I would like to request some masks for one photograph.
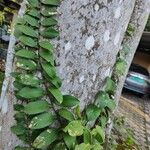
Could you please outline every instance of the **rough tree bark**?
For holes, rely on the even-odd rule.
[[[56,51],[55,56],[56,60],[57,70],[60,76],[63,81],[62,89],[63,93],[68,94],[74,95],[80,99],[81,103],[82,110],[88,103],[93,103],[95,95],[103,86],[104,79],[108,76],[111,76],[118,52],[120,51],[122,42],[127,43],[130,47],[130,51],[126,59],[128,64],[127,71],[132,60],[134,54],[137,47],[149,14],[149,0],[81,0],[76,1],[74,0],[62,0],[60,7],[58,9],[59,14],[58,17],[60,33],[60,38],[53,41],[56,47]],[[1,149],[12,150],[15,145],[16,145],[16,141],[12,135],[9,129],[13,119],[12,120],[13,115],[12,106],[14,98],[12,91],[12,83],[11,81],[7,91],[8,96],[7,100],[9,103],[8,112],[1,114],[2,119],[1,126],[1,137],[2,145],[0,145]],[[118,86],[115,97],[118,103],[126,73],[119,80]],[[132,37],[128,38],[124,36],[129,22],[130,22],[134,25],[135,29]],[[108,131],[112,127],[108,125]],[[6,99],[5,98],[3,102],[4,104]]]

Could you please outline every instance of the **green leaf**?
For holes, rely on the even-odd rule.
[[[91,134],[89,130],[85,128],[84,131],[83,135],[84,143],[86,144],[90,143],[90,145],[92,141],[92,137]]]
[[[113,100],[111,98],[107,104],[107,106],[112,112],[114,110],[116,106],[116,102]]]
[[[74,119],[74,117],[72,113],[66,109],[60,109],[58,112],[59,115],[69,121],[73,121]]]
[[[30,59],[34,59],[38,57],[37,56],[33,51],[25,49],[20,49],[22,50],[17,51],[15,55],[21,57]]]
[[[30,6],[35,7],[39,7],[39,1],[38,0],[34,1],[36,0],[28,0]]]
[[[55,78],[56,76],[56,72],[55,68],[50,65],[49,63],[43,63],[42,66],[43,69],[47,74],[50,78]]]
[[[49,17],[53,15],[56,15],[57,13],[57,7],[46,7],[45,5],[45,9],[41,10],[41,14],[45,17]]]
[[[56,88],[60,88],[62,83],[61,84],[61,79],[58,77],[53,78],[55,79],[50,79],[50,81]]]
[[[41,57],[51,64],[53,67],[54,65],[54,61],[53,56],[51,52],[47,50],[41,50],[43,51],[39,51],[41,52],[39,53]]]
[[[15,111],[23,111],[24,107],[22,104],[14,104],[13,107]]]
[[[101,92],[97,94],[96,103],[97,106],[101,109],[105,108],[106,107],[110,109],[110,110],[114,110],[116,106],[115,101],[109,98],[109,95],[105,92],[101,91]]]
[[[52,148],[52,150],[67,150],[65,144],[61,142],[59,142],[55,144]]]
[[[92,150],[103,150],[103,147],[98,143],[97,143],[92,146]]]
[[[109,77],[107,77],[105,83],[105,92],[110,93],[108,94],[113,94],[115,92],[116,88],[116,83]]]
[[[43,41],[39,42],[40,47],[44,48],[44,49],[48,50],[52,53],[53,53],[53,49],[54,49],[51,43],[47,41]]]
[[[92,130],[92,134],[98,142],[102,144],[103,142],[104,144],[105,138],[105,131],[99,126],[95,126],[97,127]]]
[[[76,145],[76,137],[73,137],[67,134],[64,134],[64,139],[65,143],[69,149],[74,149],[75,143]]]
[[[52,114],[48,113],[45,113],[38,115],[33,118],[30,123],[29,128],[34,129],[39,129],[44,128],[50,125],[54,122],[54,116],[53,118]]]
[[[99,108],[95,105],[93,104],[91,104],[87,106],[86,110],[86,114],[89,121],[91,121],[96,120],[99,116],[101,111],[100,108]]]
[[[100,119],[100,123],[102,128],[104,128],[106,126],[108,118],[104,117],[106,116],[101,116]]]
[[[34,88],[24,87],[24,88],[20,90],[17,94],[19,96],[26,99],[35,99],[43,96],[44,92],[42,88]]]
[[[124,61],[126,60],[118,59],[115,65],[114,70],[116,75],[119,76],[124,74],[125,72],[127,63]]]
[[[105,92],[101,91],[97,93],[96,100],[96,106],[100,108],[101,110],[106,107],[107,103],[109,100],[110,99],[108,94]]]
[[[54,26],[58,23],[57,20],[53,19],[55,18],[49,17],[51,18],[45,18],[41,23],[42,25],[47,27],[48,26]]]
[[[59,89],[53,88],[49,88],[50,93],[52,94],[59,103],[62,103],[63,101],[63,97]]]
[[[91,150],[91,146],[92,145],[83,143],[79,145],[76,145],[75,150]]]
[[[32,40],[34,39],[26,36],[20,36],[19,39],[19,41],[23,43],[23,44],[27,46],[34,47],[36,48],[37,46],[37,42],[34,40]]]
[[[25,127],[20,125],[16,125],[11,127],[11,132],[12,132],[17,135],[23,135],[26,131]]]
[[[52,143],[58,138],[58,134],[56,130],[48,129],[47,130],[43,132],[37,137],[33,143],[33,147],[40,149],[43,149],[47,147]]]
[[[126,33],[128,36],[132,36],[133,32],[135,31],[135,27],[133,26],[134,25],[129,23],[128,26]]]
[[[41,0],[42,3],[46,5],[51,5],[58,6],[60,4],[60,0]]]
[[[39,86],[40,82],[39,79],[31,74],[21,74],[19,75],[18,76],[18,80],[17,81],[22,84],[25,85],[35,87]]]
[[[39,18],[40,16],[40,11],[37,9],[33,9],[35,8],[31,9],[30,12],[29,10],[27,14],[36,18]]]
[[[17,28],[24,34],[28,36],[35,37],[37,38],[38,36],[38,32],[37,32],[31,27],[29,27],[25,25],[17,25],[17,27],[15,28]]]
[[[48,102],[44,101],[34,101],[36,102],[31,102],[24,106],[24,111],[25,113],[30,115],[35,114],[36,114],[48,111],[50,106],[49,106]]]
[[[30,25],[34,27],[39,27],[39,25],[38,20],[33,17],[29,15],[24,15],[24,17],[23,17],[26,22]]]
[[[41,35],[45,38],[54,38],[59,36],[59,32],[52,28],[48,28],[44,29],[41,33]]]
[[[18,59],[16,65],[17,67],[25,70],[35,70],[37,66],[35,62],[31,60],[25,59]]]
[[[74,137],[77,136],[81,136],[83,134],[83,130],[84,128],[81,123],[81,121],[79,121],[75,120],[77,121],[72,121],[64,128],[64,132],[68,132],[69,135]]]
[[[76,98],[74,96],[68,95],[64,95],[63,97],[63,101],[61,105],[65,107],[73,107],[79,105],[80,101]]]
[[[24,147],[16,146],[14,150],[30,150],[28,147]]]

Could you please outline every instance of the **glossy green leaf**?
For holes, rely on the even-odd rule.
[[[30,6],[35,7],[39,7],[39,1],[37,0],[28,0]]]
[[[115,65],[114,69],[115,73],[117,76],[122,75],[125,73],[127,63],[123,60],[122,59],[118,59]]]
[[[27,14],[36,18],[39,18],[40,16],[40,11],[37,9],[33,9],[35,8],[31,9],[30,12],[29,10]]]
[[[40,100],[42,101],[39,101],[31,102],[25,105],[24,107],[24,111],[25,113],[30,115],[35,114],[36,114],[48,111],[50,106],[49,106],[48,102],[44,101]]]
[[[39,53],[41,57],[51,64],[53,67],[54,65],[54,61],[53,56],[50,51],[46,50],[41,50],[43,51],[39,51],[41,52]]]
[[[80,101],[75,97],[70,95],[64,95],[63,97],[63,101],[61,105],[65,107],[73,107],[79,105]]]
[[[46,5],[51,5],[58,6],[60,4],[60,0],[41,0],[42,3]]]
[[[41,35],[45,38],[54,38],[58,36],[59,36],[59,32],[52,28],[48,28],[44,29],[41,33]]]
[[[79,145],[76,145],[75,150],[91,150],[91,146],[92,145],[83,143]]]
[[[50,27],[48,26],[54,26],[58,23],[57,20],[53,19],[55,18],[49,17],[51,18],[45,18],[41,23],[42,25],[48,27],[46,26]]]
[[[47,74],[50,78],[55,78],[56,76],[56,72],[55,68],[50,65],[49,63],[43,63],[42,66],[43,69]]]
[[[23,17],[26,22],[30,25],[34,27],[38,27],[39,25],[38,20],[33,17],[29,15],[24,15],[24,17]]]
[[[99,116],[101,111],[100,108],[99,108],[95,105],[93,104],[91,104],[87,106],[86,110],[86,114],[89,121],[91,121],[96,120]]]
[[[25,70],[35,70],[37,66],[35,62],[31,60],[25,59],[18,59],[16,65],[17,67]]]
[[[50,125],[54,122],[54,116],[53,118],[52,114],[48,113],[45,113],[38,115],[33,118],[30,123],[29,128],[34,129],[39,129],[44,128]]]
[[[42,88],[34,88],[24,87],[24,88],[20,90],[17,94],[19,96],[26,99],[33,99],[38,98],[43,96],[44,92]]]
[[[34,59],[38,57],[37,56],[33,51],[25,49],[20,49],[22,50],[17,51],[15,55],[21,57],[30,59]]]
[[[16,125],[11,127],[11,132],[12,132],[17,135],[21,135],[25,133],[26,131],[25,127],[20,125]]]
[[[109,77],[107,77],[105,83],[105,91],[110,94],[113,94],[115,92],[116,88],[116,83]]]
[[[39,79],[31,74],[22,74],[18,75],[18,80],[17,81],[24,85],[35,87],[39,86],[40,82]]]
[[[33,143],[33,147],[40,149],[43,149],[47,147],[52,143],[58,138],[58,134],[56,130],[51,129],[47,129],[47,130],[43,132],[37,137]]]
[[[45,9],[41,10],[41,14],[45,17],[49,17],[57,14],[57,8],[55,7],[46,7],[45,5]]]
[[[25,25],[17,25],[17,28],[23,33],[28,36],[35,37],[37,38],[38,36],[38,32],[36,31],[31,27],[29,27]]]
[[[99,126],[95,126],[97,127],[92,130],[92,134],[99,143],[104,143],[105,139],[105,131]]]
[[[83,130],[84,128],[81,123],[81,121],[75,120],[77,121],[72,121],[64,128],[64,132],[68,132],[69,135],[74,137],[77,136],[81,136],[83,134]]]
[[[44,49],[48,50],[52,53],[53,53],[53,49],[54,49],[51,43],[47,41],[43,41],[39,42],[40,47],[44,48]]]
[[[59,89],[53,88],[49,88],[50,93],[52,94],[59,103],[62,103],[63,101],[63,97]]]
[[[19,41],[23,43],[23,44],[27,46],[34,47],[36,48],[37,46],[37,42],[34,40],[32,40],[34,39],[26,36],[20,36],[19,39]]]
[[[69,110],[65,109],[60,109],[58,112],[59,115],[69,121],[73,121],[75,119],[73,115]]]
[[[75,143],[76,145],[76,137],[73,137],[67,134],[64,134],[64,139],[65,143],[69,149],[74,149]]]

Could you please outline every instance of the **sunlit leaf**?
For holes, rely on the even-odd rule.
[[[29,128],[34,129],[39,129],[44,128],[50,125],[54,122],[54,116],[53,118],[52,114],[48,113],[45,113],[38,115],[33,118],[30,123]]]
[[[60,4],[60,0],[41,0],[42,3],[47,5],[51,5],[58,6]]]
[[[83,134],[83,130],[84,128],[81,123],[81,121],[75,120],[77,121],[72,121],[64,128],[64,132],[68,132],[69,135],[74,137],[75,136],[81,136]]]
[[[57,22],[54,18],[50,17],[51,18],[46,18],[40,23],[44,26],[49,26],[47,27],[52,26],[53,26],[57,24]]]
[[[47,147],[52,143],[58,138],[58,134],[56,130],[51,129],[47,129],[47,130],[43,132],[37,137],[33,143],[33,147],[40,149],[43,149]]]

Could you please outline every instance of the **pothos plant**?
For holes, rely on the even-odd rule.
[[[54,54],[55,49],[51,43],[50,40],[59,36],[59,33],[57,27],[57,21],[55,17],[57,14],[57,7],[60,3],[59,0],[28,0],[27,9],[23,17],[18,19],[15,29],[15,35],[18,40],[15,47],[16,65],[16,72],[12,73],[12,75],[15,79],[14,84],[14,92],[18,102],[14,106],[15,113],[14,117],[16,121],[15,125],[11,127],[12,132],[17,135],[18,138],[23,141],[25,146],[18,145],[13,149],[18,150],[35,150],[39,149],[44,150],[86,150],[99,150],[103,149],[103,145],[105,142],[105,131],[107,123],[111,113],[115,108],[116,105],[113,96],[116,89],[117,78],[123,73],[125,63],[120,57],[117,61],[114,67],[114,76],[111,78],[107,76],[103,90],[98,92],[95,97],[95,102],[86,106],[86,107],[81,113],[80,108],[80,101],[75,97],[71,95],[63,95],[60,90],[61,84],[61,80],[57,75],[55,67]]]

